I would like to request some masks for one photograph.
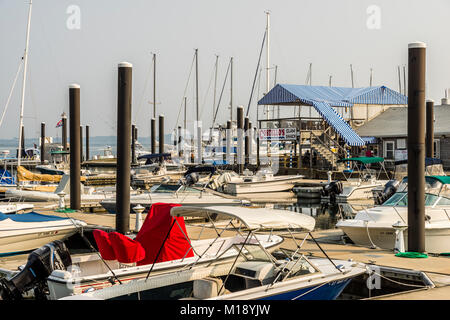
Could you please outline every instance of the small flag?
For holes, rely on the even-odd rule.
[[[61,127],[63,122],[62,119],[58,121],[56,125],[56,129],[57,128]]]

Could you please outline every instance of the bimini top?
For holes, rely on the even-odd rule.
[[[345,162],[350,161],[357,162],[365,164],[377,163],[384,162],[384,158],[382,157],[354,157],[350,158],[344,158],[337,161],[340,162]]]
[[[432,178],[433,178],[439,181],[444,184],[450,184],[450,176],[435,175],[433,176],[426,176]]]
[[[291,229],[298,229],[312,231],[315,226],[315,219],[310,216],[292,211],[263,208],[235,207],[229,206],[195,207],[190,206],[188,207],[175,207],[171,209],[171,216],[178,217],[182,216],[210,218],[214,220],[232,219],[234,218],[240,220],[249,230],[268,230]]]

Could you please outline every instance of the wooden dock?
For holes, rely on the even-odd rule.
[[[403,300],[450,299],[450,257],[440,256],[432,256],[422,259],[416,259],[396,257],[392,251],[380,249],[372,249],[350,244],[338,243],[343,233],[337,229],[319,230],[312,233],[313,237],[318,241],[320,245],[330,258],[335,259],[347,260],[351,259],[356,262],[360,262],[375,266],[390,267],[408,270],[413,270],[423,272],[434,284],[435,288],[410,288],[406,291],[369,298],[367,299],[388,300]],[[35,208],[37,212],[41,213],[73,218],[83,220],[91,227],[99,226],[113,228],[115,227],[115,215],[106,213],[89,213],[79,212],[67,213],[55,212],[54,210],[42,208],[43,209]],[[26,262],[28,255],[21,255],[16,257],[0,258],[0,267],[8,269],[14,269],[18,266]],[[319,247],[310,238],[303,244],[301,252],[314,257],[325,257]],[[289,234],[285,234],[286,239],[281,248],[293,249],[302,242],[304,235],[297,235],[295,242],[291,239]],[[189,236],[194,240],[198,235],[201,228],[190,225],[188,220],[186,223]],[[130,217],[130,230],[134,230],[135,220],[135,216],[133,213]],[[215,234],[213,230],[205,231],[201,235],[207,237]],[[147,214],[143,214],[142,218],[143,222]]]

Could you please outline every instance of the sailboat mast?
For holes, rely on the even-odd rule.
[[[32,0],[30,0],[28,16],[27,28],[26,37],[26,43],[25,50],[23,58],[24,62],[23,78],[22,89],[21,106],[20,115],[19,132],[18,155],[18,162],[17,166],[21,165],[22,142],[23,137],[22,132],[23,125],[24,107],[25,94],[26,80],[27,69],[28,53],[29,40],[30,28],[31,19],[32,5]]]
[[[156,55],[157,54],[153,53],[153,118],[157,119],[156,118]]]
[[[269,72],[270,66],[270,12],[266,10],[266,33],[267,37],[266,50],[266,95],[269,91],[270,81],[270,76]],[[269,119],[269,106],[266,105],[266,117],[268,121]]]

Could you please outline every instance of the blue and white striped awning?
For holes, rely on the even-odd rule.
[[[344,139],[349,146],[363,146],[365,142],[351,127],[333,107],[351,107],[355,104],[397,105],[407,104],[407,97],[384,86],[360,88],[332,87],[282,84],[277,84],[274,88],[267,93],[262,99],[258,101],[258,105],[304,105],[313,106],[329,125]]]
[[[361,137],[367,145],[368,144],[373,144],[377,142],[377,138],[375,137]]]

